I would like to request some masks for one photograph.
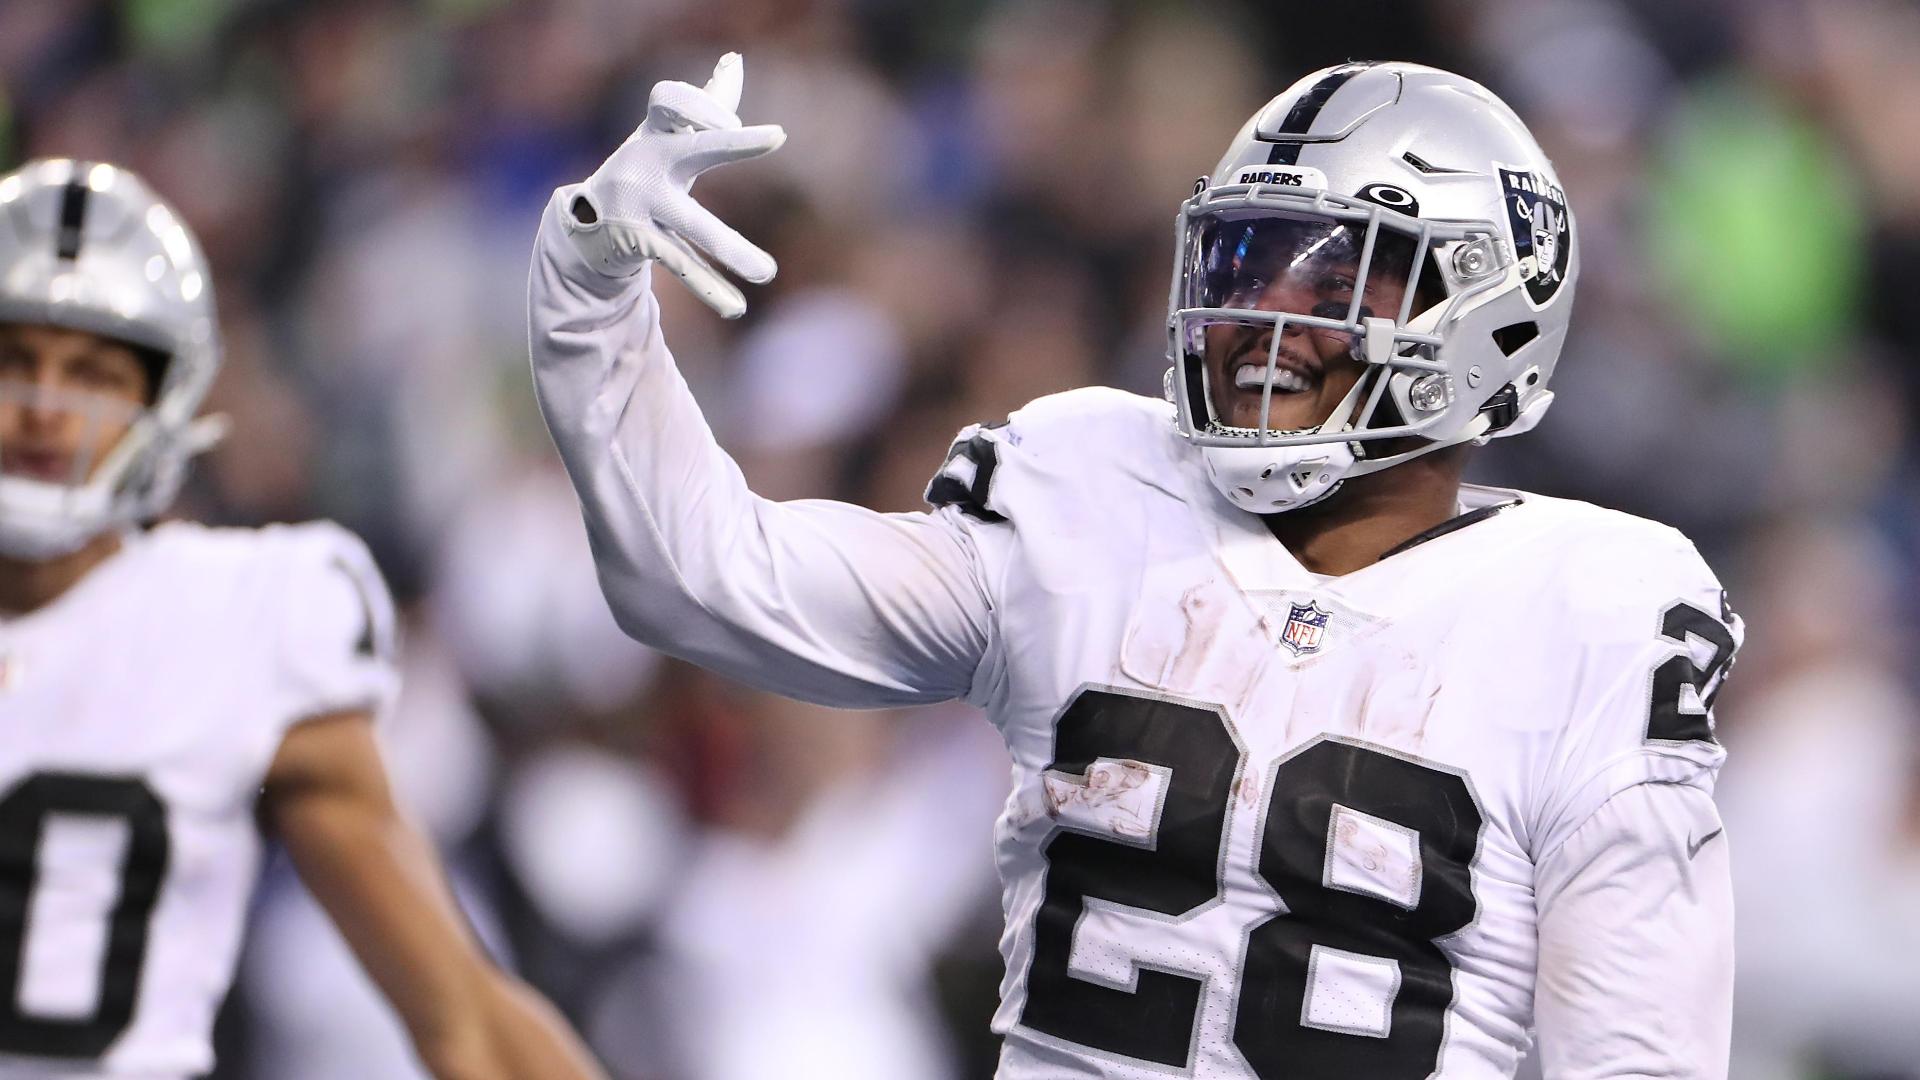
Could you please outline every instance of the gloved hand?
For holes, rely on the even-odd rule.
[[[773,258],[690,198],[692,181],[710,167],[766,155],[784,143],[786,133],[778,124],[743,127],[736,113],[742,89],[744,63],[738,52],[723,55],[704,89],[676,81],[662,81],[652,88],[646,119],[589,179],[562,191],[566,232],[590,265],[610,277],[632,276],[649,260],[657,260],[724,318],[738,318],[747,307],[742,292],[694,249],[703,250],[725,268],[755,284],[771,280],[778,269]]]

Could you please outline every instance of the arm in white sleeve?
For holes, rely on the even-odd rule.
[[[750,492],[736,464],[719,448],[663,340],[646,270],[627,278],[607,277],[585,264],[560,224],[569,189],[561,189],[547,208],[537,242],[530,283],[531,349],[537,397],[580,500],[602,588],[622,629],[647,644],[757,687],[824,704],[853,707],[886,706],[966,697],[988,647],[991,614],[974,546],[951,514],[886,514],[828,501],[771,502]]]
[[[1695,786],[1644,782],[1613,795],[1535,867],[1540,950],[1535,1009],[1544,1080],[1623,1080],[1627,1079],[1724,1080],[1728,1076],[1733,979],[1733,906],[1727,839],[1711,797]]]

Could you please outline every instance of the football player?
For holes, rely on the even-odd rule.
[[[374,742],[374,721],[396,689],[393,613],[383,584],[360,540],[330,523],[251,530],[148,523],[168,507],[188,461],[216,432],[196,413],[221,358],[209,272],[198,244],[174,211],[130,172],[108,165],[42,159],[0,179],[0,732],[0,1076],[181,1078],[209,1071],[214,1016],[229,986],[259,863],[265,822],[406,1023],[421,1059],[437,1078],[601,1077],[552,1009],[486,959],[449,895],[431,846],[397,811]]]
[[[932,513],[884,515],[833,502],[758,499],[714,440],[665,347],[648,266],[657,261],[728,317],[743,312],[742,294],[705,256],[750,282],[772,277],[774,261],[689,198],[699,171],[777,149],[784,133],[737,119],[741,62],[730,54],[706,86],[656,85],[645,121],[590,179],[556,192],[540,229],[530,285],[534,377],[549,427],[580,496],[606,597],[629,634],[758,687],[853,708],[963,698],[985,708],[1014,758],[1013,788],[996,832],[1005,906],[1002,1077],[1508,1078],[1537,1037],[1548,1078],[1726,1076],[1732,967],[1728,849],[1710,793],[1723,757],[1709,709],[1744,631],[1691,543],[1670,528],[1582,503],[1462,484],[1470,447],[1531,429],[1546,411],[1578,276],[1578,238],[1553,167],[1514,112],[1472,80],[1410,63],[1349,64],[1307,75],[1256,112],[1178,210],[1165,401],[1092,387],[1037,400],[999,423],[965,429],[927,491]]]

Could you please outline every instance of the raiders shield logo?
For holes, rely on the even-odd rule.
[[[1571,223],[1563,190],[1540,173],[1499,167],[1512,240],[1528,295],[1535,307],[1544,306],[1558,291],[1565,279],[1571,256]]]

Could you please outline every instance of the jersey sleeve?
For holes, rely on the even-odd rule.
[[[1714,732],[1712,705],[1744,637],[1744,624],[1731,608],[1718,581],[1688,541],[1673,530],[1644,525],[1621,535],[1597,535],[1587,541],[1600,557],[1572,559],[1566,566],[1568,609],[1560,614],[1566,665],[1560,675],[1571,684],[1569,717],[1561,731],[1535,804],[1532,850],[1536,861],[1547,857],[1612,796],[1638,784],[1655,783],[1694,786],[1710,795],[1725,753]]]
[[[274,660],[275,711],[286,726],[333,713],[365,711],[381,721],[391,710],[399,690],[396,618],[390,594],[364,543],[348,531],[327,522],[280,530],[279,608],[273,620],[279,631]]]
[[[631,278],[607,278],[586,265],[564,235],[558,196],[548,208],[536,243],[530,286],[531,355],[538,403],[579,497],[602,589],[621,628],[639,641],[757,687],[828,705],[872,708],[970,697],[989,645],[992,612],[978,557],[965,530],[945,514],[882,514],[847,504],[816,500],[773,502],[751,493],[735,463],[720,449],[665,345],[647,269]]]
[[[1628,788],[1597,808],[1536,870],[1540,949],[1535,1012],[1544,1075],[1559,1080],[1607,1080],[1654,1076],[1707,1080],[1725,1080],[1728,1074],[1734,970],[1732,889],[1728,843],[1716,808],[1704,790],[1686,785],[1647,783]]]

